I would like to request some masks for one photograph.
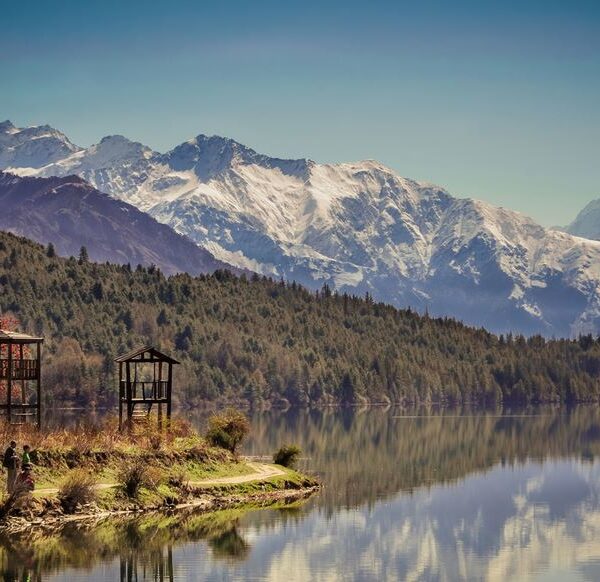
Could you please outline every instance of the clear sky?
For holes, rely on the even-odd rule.
[[[48,123],[66,132],[76,143],[86,146],[109,134],[119,133],[163,151],[199,133],[226,135],[261,152],[282,157],[308,157],[323,162],[376,158],[405,176],[439,183],[456,195],[474,197],[525,212],[547,225],[568,223],[585,203],[600,196],[600,2],[575,0],[505,1],[323,1],[157,2],[0,0],[0,120],[9,119],[19,126]]]

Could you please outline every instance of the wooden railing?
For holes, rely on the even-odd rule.
[[[11,363],[12,368],[11,379],[14,380],[33,380],[37,379],[39,374],[38,365],[38,361],[34,359],[14,359]],[[0,379],[7,380],[9,375],[9,361],[6,359],[0,359]]]
[[[132,393],[132,399],[139,400],[166,400],[168,383],[167,381],[131,381]],[[126,398],[127,390],[127,381],[122,379],[120,394],[121,398]]]

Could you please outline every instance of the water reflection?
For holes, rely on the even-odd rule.
[[[327,486],[321,497],[322,505],[330,510],[372,503],[399,492],[459,479],[472,472],[484,470],[496,464],[511,465],[533,459],[539,460],[572,457],[589,460],[600,454],[600,415],[594,406],[571,409],[545,408],[479,412],[468,409],[444,411],[411,411],[402,415],[392,409],[334,410],[290,410],[284,413],[271,412],[258,415],[252,420],[253,434],[245,450],[252,455],[275,450],[283,442],[295,442],[301,445],[306,457],[302,468],[319,472]]]
[[[174,575],[172,545],[168,545],[165,549],[161,548],[150,555],[141,560],[138,553],[133,553],[127,556],[120,556],[120,560],[119,580],[122,582],[132,582],[139,579],[146,580],[162,580],[174,581]]]
[[[66,524],[57,531],[32,530],[26,533],[0,536],[0,567],[4,580],[41,580],[48,576],[52,579],[105,579],[126,581],[137,580],[172,580],[181,576],[181,550],[198,547],[194,560],[204,554],[214,561],[233,564],[245,560],[253,547],[240,528],[240,520],[246,511],[233,509],[209,514],[198,514],[188,510],[169,515],[153,515],[131,518],[120,517],[102,520],[93,524]],[[286,510],[287,506],[281,505],[271,510],[274,514]]]
[[[254,432],[245,452],[249,454],[268,454],[284,442],[298,442],[306,452],[305,467],[321,474],[327,488],[305,505],[249,512],[229,511],[211,515],[182,514],[106,521],[93,527],[70,526],[52,537],[37,531],[25,538],[0,538],[0,563],[6,579],[167,580],[523,580],[531,579],[600,580],[600,415],[595,407],[579,407],[571,410],[555,409],[478,413],[471,411],[400,415],[393,410],[371,409],[363,411],[297,411],[260,413],[253,420]]]

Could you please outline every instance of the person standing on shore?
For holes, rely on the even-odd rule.
[[[15,482],[17,477],[17,473],[19,461],[19,458],[16,450],[17,444],[15,441],[11,441],[10,445],[5,452],[3,460],[3,465],[7,470],[7,491],[10,495],[14,490]]]
[[[24,467],[31,464],[30,451],[30,446],[28,445],[24,445],[23,449],[23,453],[21,462],[21,466]]]

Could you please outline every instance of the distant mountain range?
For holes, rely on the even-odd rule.
[[[370,293],[377,299],[442,315],[450,315],[498,332],[513,331],[551,335],[571,335],[600,329],[600,244],[543,227],[521,214],[474,200],[456,198],[437,186],[404,178],[376,161],[322,165],[308,159],[288,160],[265,156],[230,139],[200,135],[163,154],[120,136],[109,136],[89,148],[78,148],[62,133],[47,126],[19,129],[8,121],[0,125],[0,167],[24,176],[63,176],[76,173],[102,191],[128,202],[195,241],[221,261],[251,270],[296,281],[316,289],[326,282],[340,291],[358,294]]]
[[[91,259],[100,262],[108,261],[125,264],[154,264],[166,273],[187,272],[194,274],[212,272],[218,268],[228,267],[188,239],[134,207],[98,191],[82,179],[75,176],[42,179],[38,178],[23,178],[0,171],[0,229],[28,237],[42,243],[52,242],[59,254],[78,256],[81,246],[86,246]]]
[[[573,222],[569,226],[565,228],[565,231],[576,236],[582,237],[594,240],[600,240],[600,198],[592,201],[581,210]]]

